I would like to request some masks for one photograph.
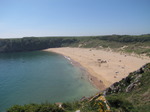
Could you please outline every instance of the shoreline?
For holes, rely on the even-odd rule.
[[[61,54],[60,53],[56,53],[62,55],[63,56],[70,61],[73,66],[77,66],[81,69],[82,73],[83,71],[84,73],[87,77],[89,82],[95,87],[100,90],[104,90],[106,88],[102,81],[100,81],[95,77],[91,75],[91,73],[86,69],[88,68],[83,67],[80,63],[69,57]]]
[[[100,81],[95,77],[90,73],[92,72],[88,72],[90,71],[85,67],[80,64],[80,63],[68,56],[64,55],[63,54],[51,51],[48,51],[49,52],[51,52],[61,55],[68,60],[69,60],[72,65],[75,66],[80,67],[78,68],[82,70],[81,71],[85,73],[83,74],[87,76],[87,80],[96,88],[101,91],[105,89],[106,89],[106,87],[103,82],[104,81]],[[48,50],[42,50],[44,51],[48,52],[46,51]]]
[[[101,91],[112,85],[112,84],[121,80],[121,79],[126,77],[129,73],[134,71],[138,69],[142,66],[150,61],[148,57],[148,59],[138,58],[133,56],[129,56],[124,54],[122,55],[119,53],[107,51],[99,50],[92,50],[89,48],[74,48],[64,47],[62,48],[51,48],[43,50],[44,51],[53,52],[61,55],[68,59],[68,60],[72,62],[73,65],[78,66],[83,70],[84,70],[87,75],[90,82],[91,83],[98,89]],[[102,59],[103,63],[98,63],[97,61]],[[131,61],[133,61],[132,65],[131,62]]]

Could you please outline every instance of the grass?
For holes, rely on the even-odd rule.
[[[131,36],[116,36],[110,35],[112,36],[103,36],[105,37],[101,36],[87,37],[80,37],[76,38],[77,40],[76,42],[69,44],[70,47],[74,47],[89,48],[95,48],[100,49],[100,48],[104,49],[106,48],[110,48],[115,51],[123,52],[128,53],[134,53],[139,55],[144,54],[147,56],[150,56],[150,35],[138,36],[133,37]],[[122,47],[124,47],[125,45],[126,47],[122,49]],[[143,37],[143,41],[142,39]]]
[[[128,93],[124,92],[108,95],[106,98],[110,104],[110,107],[111,105],[113,111],[118,112],[149,112],[150,110],[150,86],[149,88],[150,82],[150,62],[147,66],[147,68],[143,71],[145,72],[141,74],[142,76],[141,80],[140,78],[141,85],[137,87],[132,91]]]

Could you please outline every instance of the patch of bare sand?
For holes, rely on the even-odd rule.
[[[79,63],[89,72],[90,76],[90,81],[92,81],[98,88],[102,90],[108,87],[115,82],[120,81],[121,79],[126,77],[129,73],[134,71],[138,69],[145,64],[149,62],[150,62],[150,58],[147,57],[143,58],[143,57],[141,58],[118,53],[110,51],[99,50],[86,48],[73,48],[66,47],[62,48],[52,48],[44,50],[45,51],[49,51],[61,54],[69,57],[75,61]]]

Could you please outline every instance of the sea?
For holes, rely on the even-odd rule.
[[[88,77],[84,70],[81,67],[74,65],[70,59],[58,54],[50,52],[42,51],[31,51],[33,52],[29,52],[7,53],[0,53],[0,112],[4,112],[9,108],[14,105],[22,105],[32,103],[39,103],[37,104],[43,103],[50,102],[48,103],[65,102],[69,102],[77,100],[79,100],[83,97],[89,97],[93,95],[98,92],[98,89],[91,84],[88,79]]]

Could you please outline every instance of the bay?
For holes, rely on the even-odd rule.
[[[57,102],[66,102],[71,101],[78,100],[84,96],[90,96],[98,92],[98,90],[90,84],[86,75],[82,69],[77,66],[72,65],[71,62],[61,55],[56,54],[54,53],[42,51],[35,51],[31,52],[9,53],[1,53],[0,56],[0,108],[1,112],[5,111],[8,108],[16,104],[21,105],[31,103],[41,103],[48,102],[52,103]]]

